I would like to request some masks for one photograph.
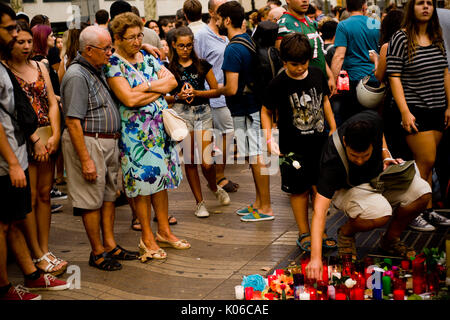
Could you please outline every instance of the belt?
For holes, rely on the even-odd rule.
[[[119,139],[121,135],[121,133],[120,132],[112,133],[94,133],[84,132],[83,134],[86,136],[97,138],[106,139]]]

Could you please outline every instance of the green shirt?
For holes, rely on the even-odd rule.
[[[281,39],[285,36],[291,33],[299,32],[307,36],[310,42],[313,52],[313,57],[310,63],[311,66],[315,66],[321,69],[327,78],[326,67],[326,63],[324,51],[324,43],[317,30],[316,24],[308,17],[306,15],[304,20],[300,20],[296,17],[290,13],[285,12],[279,20],[278,23],[279,26],[278,31],[278,39]]]

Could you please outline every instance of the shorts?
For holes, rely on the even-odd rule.
[[[234,125],[236,142],[237,144],[237,152],[239,158],[247,156],[251,157],[259,155],[262,153],[261,146],[261,128],[260,111],[244,116],[236,116],[232,117]]]
[[[350,189],[342,189],[336,192],[333,198],[334,205],[339,209],[344,211],[350,218],[375,219],[392,215],[393,207],[403,207],[408,205],[427,193],[431,193],[431,187],[425,180],[420,177],[419,171],[416,166],[416,173],[411,184],[407,190],[387,190],[381,194],[381,193],[372,192],[367,190],[374,190],[369,183],[365,183]]]
[[[84,136],[86,146],[91,158],[95,164],[98,176],[96,181],[92,183],[85,180],[82,174],[81,164],[79,157],[74,148],[67,129],[63,134],[62,139],[62,143],[65,169],[67,174],[67,183],[69,198],[76,212],[75,208],[86,210],[95,210],[99,209],[103,206],[103,202],[115,202],[117,195],[117,179],[120,166],[119,161],[119,155],[118,140],[114,139],[106,139]]]
[[[290,164],[284,163],[280,165],[281,179],[281,187],[282,191],[292,194],[301,194],[309,190],[313,186],[317,184],[319,173],[319,167],[322,150],[327,137],[314,137],[314,144],[309,144],[308,151],[301,155],[297,154],[293,157],[300,163],[301,167],[297,169]],[[283,153],[287,154],[290,152],[285,152]]]
[[[17,188],[12,185],[11,180],[9,175],[0,176],[0,201],[2,208],[0,211],[0,220],[4,223],[9,223],[22,220],[26,218],[26,215],[32,211],[31,202],[31,194],[30,181],[29,176],[28,169],[24,170],[26,178],[27,186],[23,188]]]
[[[215,130],[217,130],[223,134],[228,134],[234,131],[234,127],[233,120],[231,113],[228,107],[224,106],[224,107],[215,108],[211,108],[211,112],[213,121],[213,126]]]
[[[186,104],[175,103],[172,108],[181,117],[186,121],[186,124],[189,131],[208,130],[213,128],[213,124],[211,112],[211,108],[209,104],[205,104],[193,106]]]
[[[445,112],[446,108],[423,108],[409,105],[409,109],[416,119],[416,126],[419,132],[434,130],[443,132],[445,128],[444,120],[445,122]]]

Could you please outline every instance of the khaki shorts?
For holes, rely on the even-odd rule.
[[[365,183],[350,189],[342,189],[336,192],[332,200],[334,205],[339,209],[345,212],[350,218],[375,219],[392,215],[393,208],[406,206],[413,202],[425,194],[431,193],[431,187],[425,180],[420,177],[418,170],[416,166],[416,174],[411,184],[407,190],[387,190],[382,193],[376,193],[364,189],[374,190],[369,183]]]
[[[64,163],[67,176],[67,184],[69,197],[73,207],[88,210],[96,210],[102,207],[104,202],[112,202],[116,200],[117,194],[117,181],[119,169],[119,157],[118,140],[112,139],[106,139],[84,136],[86,146],[91,158],[95,162],[98,178],[93,184],[85,180],[82,174],[81,163],[72,143],[67,129],[62,135],[62,147],[64,159]]]

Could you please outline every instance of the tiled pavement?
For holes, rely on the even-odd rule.
[[[150,299],[165,300],[188,299],[223,300],[234,299],[234,286],[241,283],[243,276],[253,274],[267,274],[271,269],[286,266],[293,261],[297,261],[303,252],[294,244],[297,237],[297,227],[291,212],[288,196],[280,190],[280,175],[271,176],[271,195],[272,205],[276,216],[275,220],[255,223],[245,223],[240,221],[234,211],[254,200],[254,187],[249,165],[234,165],[227,167],[227,177],[240,184],[239,192],[229,194],[232,201],[230,206],[220,207],[213,194],[206,189],[206,181],[201,175],[202,187],[207,206],[211,213],[210,218],[200,219],[193,215],[195,202],[186,180],[182,182],[180,189],[169,191],[169,210],[179,221],[172,229],[178,237],[187,239],[193,247],[187,250],[166,249],[168,256],[167,261],[150,261],[144,264],[138,261],[125,261],[121,271],[107,272],[87,266],[90,249],[87,237],[80,217],[73,216],[68,200],[58,201],[65,206],[62,212],[53,214],[50,243],[50,249],[58,256],[68,261],[72,268],[80,268],[81,288],[57,292],[41,292],[44,300],[143,300]],[[117,242],[125,248],[137,250],[140,233],[130,229],[131,211],[127,204],[116,209],[115,233]],[[427,246],[442,246],[448,230],[442,228],[432,233],[419,233],[408,230],[404,232],[404,237],[417,248]],[[357,236],[357,243],[360,255],[375,252],[380,229]],[[328,216],[327,228],[330,236],[335,236],[337,229],[346,219],[340,211]],[[13,262],[7,268],[12,283],[22,283],[23,279],[20,271]],[[71,274],[66,274],[61,277],[66,280]],[[156,223],[151,222],[154,232]]]

